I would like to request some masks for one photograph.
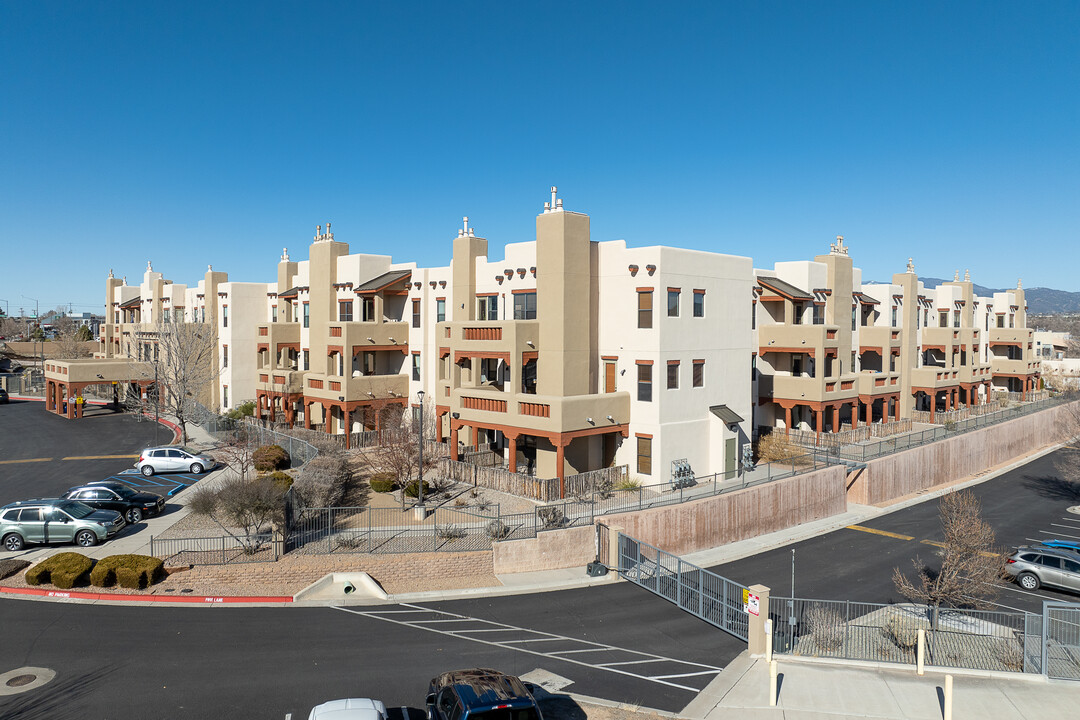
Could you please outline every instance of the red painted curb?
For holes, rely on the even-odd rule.
[[[289,596],[202,596],[180,595],[176,596],[154,595],[150,596],[113,593],[93,593],[74,591],[0,587],[0,593],[38,596],[65,599],[108,600],[153,602],[172,602],[202,604],[255,603],[293,603],[293,597]]]

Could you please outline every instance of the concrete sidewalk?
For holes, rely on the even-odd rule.
[[[829,720],[864,718],[887,720],[941,720],[944,715],[945,673],[929,670],[920,678],[912,668],[905,670],[898,666],[778,658],[778,693],[775,708],[769,705],[769,667],[763,658],[752,658],[745,652],[735,660],[678,715],[693,720],[717,720],[736,717],[740,720]],[[1074,717],[1080,707],[1080,683],[1044,680],[1041,676],[956,670],[953,674],[952,717],[956,720],[1039,720]]]

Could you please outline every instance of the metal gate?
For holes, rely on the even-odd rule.
[[[744,604],[744,592],[748,592],[747,587],[689,563],[674,555],[649,544],[619,533],[618,538],[619,575],[626,579],[674,603],[680,608],[696,616],[744,641],[748,641],[748,616]]]
[[[1042,621],[1043,638],[1041,668],[1049,678],[1075,680],[1080,680],[1080,603],[1044,602]]]

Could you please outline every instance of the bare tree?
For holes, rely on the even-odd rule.
[[[913,560],[916,578],[911,580],[895,567],[893,579],[898,592],[910,600],[926,604],[932,608],[931,622],[936,626],[939,607],[987,607],[1000,592],[1000,581],[1004,571],[1005,556],[1001,549],[995,546],[994,530],[981,516],[981,506],[976,496],[969,490],[961,490],[944,495],[940,501],[940,518],[944,539],[938,554],[941,559],[940,570],[931,569],[919,557]]]
[[[322,454],[305,464],[298,477],[293,483],[292,488],[301,505],[306,508],[318,508],[342,506],[355,488],[355,474],[346,454],[340,453]]]
[[[217,459],[232,469],[240,479],[246,480],[254,468],[254,455],[257,445],[249,433],[242,427],[229,435],[229,439],[221,446],[216,449],[214,454]]]
[[[137,365],[144,380],[153,380],[156,386],[158,409],[161,413],[174,416],[180,428],[183,442],[188,442],[187,424],[201,415],[200,403],[208,403],[213,386],[220,374],[218,351],[213,319],[209,317],[206,323],[158,322],[145,330],[146,336],[138,341],[140,349],[133,360],[144,361]]]
[[[383,401],[371,405],[372,411],[381,413],[379,444],[364,450],[365,458],[375,473],[391,473],[401,490],[401,504],[404,511],[406,504],[406,488],[419,471],[419,449],[420,433],[423,428],[425,438],[434,436],[434,408],[429,415],[425,407],[425,418],[415,419],[400,406]],[[424,457],[425,471],[433,466],[437,459],[433,453]]]
[[[88,332],[88,328],[80,325],[67,316],[57,317],[54,326],[57,336],[52,342],[56,356],[60,359],[75,359],[89,356],[90,354],[82,339],[84,330]]]
[[[280,487],[271,478],[256,478],[250,481],[239,477],[232,477],[212,485],[200,485],[194,492],[189,502],[189,506],[192,512],[209,518],[219,525],[224,532],[238,540],[247,553],[255,553],[267,539],[264,534],[276,523],[281,524],[284,519],[284,504]]]

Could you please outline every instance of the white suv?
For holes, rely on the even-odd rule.
[[[149,477],[156,473],[189,472],[196,474],[212,469],[216,466],[216,460],[206,455],[185,447],[157,447],[143,450],[135,466],[143,475]]]

